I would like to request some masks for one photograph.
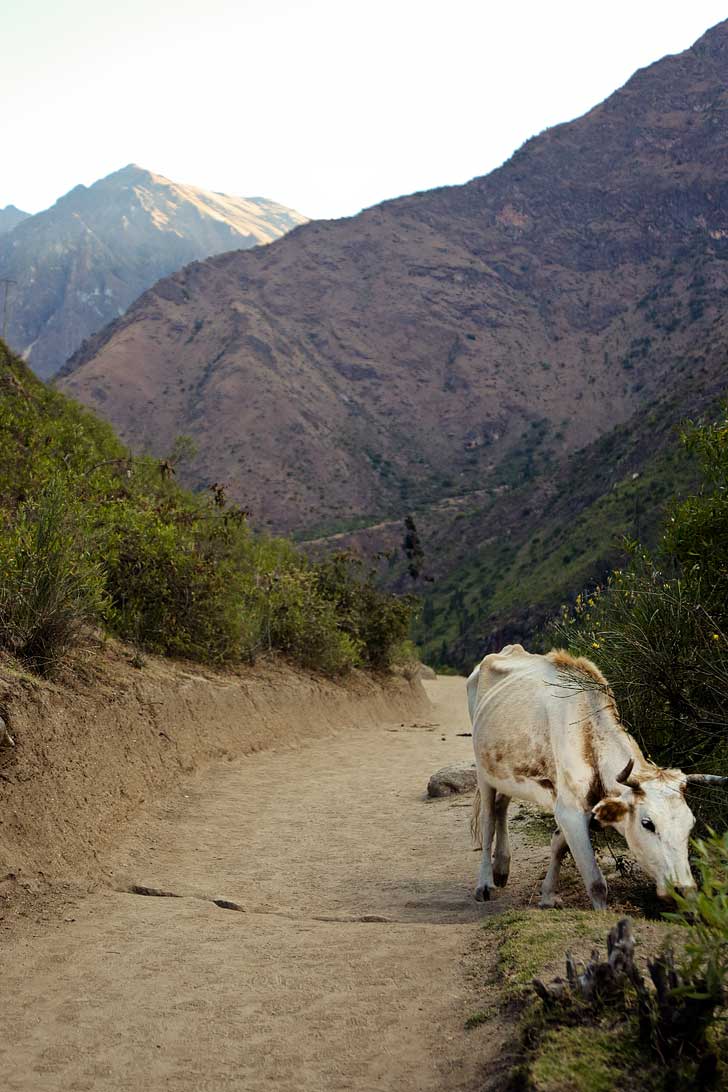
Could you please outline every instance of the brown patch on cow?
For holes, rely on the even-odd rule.
[[[555,795],[555,790],[553,782],[547,778],[541,778],[538,782],[540,786],[553,795]]]
[[[546,781],[553,784],[554,774],[544,757],[540,756],[528,763],[522,763],[513,767],[513,773],[516,778],[531,780],[539,782]]]
[[[546,658],[550,660],[560,670],[577,672],[589,676],[601,686],[608,688],[608,682],[598,667],[591,661],[583,657],[574,657],[565,649],[555,649],[546,654]]]
[[[666,784],[676,781],[678,789],[684,796],[686,784],[682,771],[675,769],[658,767],[651,764],[646,764],[640,767],[637,776],[632,776],[626,781],[626,786],[631,789],[636,798],[643,798],[646,794],[642,783],[656,781]]]
[[[586,721],[582,726],[582,753],[585,764],[591,772],[591,780],[586,796],[585,803],[588,808],[593,808],[598,801],[605,795],[605,791],[599,768],[598,756],[595,741],[595,730],[591,721]]]
[[[612,798],[605,798],[596,805],[594,809],[594,814],[598,821],[603,824],[613,825],[620,821],[627,815],[629,808],[623,801]]]
[[[619,714],[611,687],[600,669],[591,661],[584,657],[574,657],[567,651],[563,649],[555,649],[546,654],[546,658],[551,661],[558,670],[568,675],[581,675],[590,680],[604,694],[606,706],[619,723]]]

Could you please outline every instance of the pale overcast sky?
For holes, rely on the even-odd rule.
[[[344,216],[386,198],[443,184],[460,183],[495,168],[531,134],[579,115],[617,88],[638,68],[688,47],[708,28],[728,16],[728,1],[616,0],[607,5],[586,0],[542,0],[508,4],[500,0],[261,0],[125,0],[115,5],[98,0],[5,0],[2,6],[3,61],[0,71],[3,148],[0,200],[36,212],[80,182],[86,184],[132,161],[173,179],[228,193],[269,196],[314,217]]]

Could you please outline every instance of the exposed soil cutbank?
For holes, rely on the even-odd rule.
[[[232,674],[150,658],[142,670],[135,669],[113,643],[92,660],[84,678],[62,683],[45,682],[0,664],[0,711],[4,715],[17,746],[0,750],[0,910],[14,890],[38,890],[57,881],[84,887],[97,881],[102,872],[100,858],[142,806],[165,796],[182,778],[214,759],[229,759],[274,747],[292,747],[350,725],[361,726],[392,718],[418,715],[430,706],[419,681],[398,675],[374,679],[358,672],[339,682],[307,674],[278,659]]]

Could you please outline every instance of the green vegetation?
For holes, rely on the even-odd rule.
[[[642,1087],[631,1070],[638,1056],[636,1052],[637,1045],[632,1035],[625,1038],[613,1029],[589,1027],[587,1034],[583,1027],[563,1026],[549,1029],[545,1032],[537,1053],[530,1067],[530,1087],[536,1092],[613,1092],[616,1087],[635,1088]]]
[[[492,1016],[492,1012],[484,1010],[478,1010],[467,1017],[464,1023],[465,1030],[469,1030],[487,1022]]]
[[[629,949],[624,949],[610,968],[603,963],[604,937],[615,920],[608,912],[566,911],[547,915],[539,911],[511,911],[487,922],[485,929],[496,934],[498,962],[505,998],[518,1013],[521,1057],[508,1086],[534,1092],[598,1092],[624,1087],[646,1092],[718,1087],[728,1058],[723,1013],[728,935],[726,927],[728,839],[703,847],[702,892],[691,894],[670,919],[681,927],[676,935],[665,922],[642,923],[636,941],[637,961],[629,963]],[[465,1025],[472,1028],[488,1022],[493,1011],[475,1012]],[[563,975],[566,952],[574,957],[565,982]],[[622,936],[621,925],[612,930],[612,939]],[[644,969],[648,969],[652,985],[645,980]],[[676,943],[679,956],[671,954]],[[532,981],[540,979],[534,992]]]
[[[317,565],[309,562],[287,541],[251,533],[244,512],[227,502],[223,489],[214,486],[208,495],[194,495],[174,483],[175,465],[186,453],[183,442],[168,459],[132,458],[109,428],[61,394],[44,386],[0,342],[0,647],[42,673],[52,672],[79,641],[84,630],[94,625],[149,651],[215,663],[250,661],[261,651],[277,649],[307,667],[337,675],[357,665],[384,671],[397,659],[407,637],[414,600],[390,596],[378,589],[373,575],[353,559],[341,554]]]
[[[712,832],[705,840],[698,840],[695,845],[695,867],[698,874],[698,889],[682,894],[675,893],[676,911],[665,915],[666,919],[686,928],[685,957],[682,965],[683,995],[696,1001],[704,1001],[705,1026],[695,1031],[704,1035],[714,1018],[714,1008],[725,1005],[728,995],[728,831],[721,837]]]
[[[483,650],[484,640],[494,628],[507,634],[500,643],[515,639],[537,648],[537,634],[564,601],[572,598],[578,588],[605,578],[610,569],[625,561],[624,539],[640,536],[654,545],[670,496],[686,493],[696,482],[695,461],[674,442],[656,451],[642,463],[640,472],[618,470],[620,463],[633,464],[634,435],[627,429],[618,429],[595,444],[588,458],[582,452],[572,459],[568,473],[559,480],[558,498],[541,513],[531,510],[533,483],[527,480],[507,494],[494,496],[472,519],[479,526],[492,529],[485,543],[467,552],[465,559],[426,594],[423,614],[415,635],[425,661],[436,664],[447,663],[468,672]]]
[[[555,643],[568,643],[571,649],[595,660],[604,670],[613,688],[623,721],[642,743],[647,754],[659,764],[716,773],[728,773],[728,417],[715,424],[687,428],[683,443],[699,457],[704,479],[698,493],[672,505],[654,555],[633,542],[627,566],[614,572],[603,586],[578,599],[574,608],[565,610],[552,633]],[[707,785],[696,786],[693,793],[701,813],[713,821],[728,816],[728,793]]]
[[[78,641],[82,628],[104,612],[108,606],[102,570],[82,536],[79,508],[53,478],[32,501],[25,502],[18,511],[16,520],[0,536],[0,644],[34,669],[41,672],[56,662]]]
[[[498,969],[501,975],[506,996],[512,999],[524,997],[526,991],[530,994],[531,982],[534,976],[543,974],[546,969],[554,971],[563,964],[563,954],[566,948],[580,948],[586,952],[602,940],[606,930],[613,924],[614,915],[606,911],[563,910],[551,912],[534,909],[522,911],[507,911],[487,921],[485,928],[498,936]]]
[[[512,1072],[508,1086],[530,1092],[609,1092],[616,1088],[634,1088],[645,1092],[651,1085],[639,1083],[632,1072],[636,1065],[644,1066],[634,1030],[622,1021],[613,1025],[606,1021],[585,1021],[585,1011],[570,1011],[567,1019],[563,1012],[550,1013],[534,995],[532,980],[536,976],[545,980],[563,972],[565,950],[569,950],[578,958],[586,959],[594,948],[603,944],[605,934],[614,923],[614,914],[606,912],[565,910],[551,913],[539,910],[507,911],[489,920],[484,928],[496,934],[498,949],[498,969],[505,998],[517,1009],[521,1059]],[[651,946],[668,936],[668,927],[650,924]]]

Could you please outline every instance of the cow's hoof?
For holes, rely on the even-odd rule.
[[[484,902],[489,901],[490,897],[490,891],[489,886],[486,885],[482,886],[477,886],[475,893],[475,900],[480,902]]]
[[[562,909],[563,905],[562,899],[557,896],[549,896],[545,897],[541,897],[538,904],[538,909]]]
[[[494,878],[494,884],[499,887],[503,887],[507,884],[509,876],[509,872],[502,872],[494,871],[493,880]]]
[[[601,880],[593,882],[590,887],[589,892],[593,909],[599,911],[607,909],[607,887],[605,881]]]

